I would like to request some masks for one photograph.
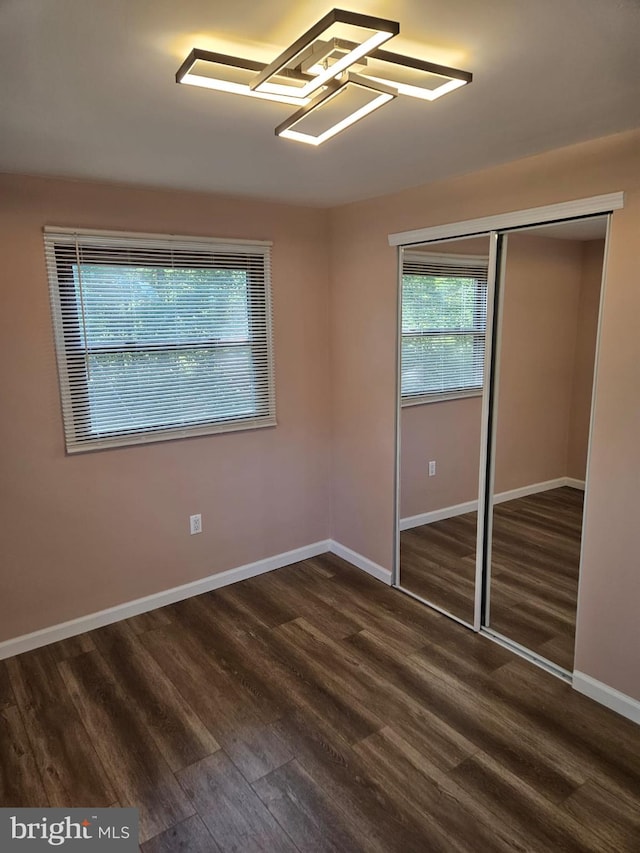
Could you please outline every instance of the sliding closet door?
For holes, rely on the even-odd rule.
[[[487,519],[485,627],[567,671],[572,671],[582,524],[582,513],[605,235],[608,217],[596,217],[512,232],[503,238],[503,266],[498,288],[499,313],[493,385],[491,500]]]
[[[485,395],[485,360],[490,249],[490,236],[485,236],[413,246],[401,251],[401,290],[399,516],[400,561],[397,582],[402,589],[468,625],[474,625],[479,615],[476,599],[479,482],[484,470],[483,406]]]

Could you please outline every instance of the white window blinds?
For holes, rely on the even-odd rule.
[[[483,384],[488,260],[482,257],[432,255],[418,252],[404,252],[402,273],[402,346],[401,369],[402,399],[404,406],[446,396],[461,396],[479,391]]]
[[[216,240],[46,228],[45,239],[67,451],[72,452],[234,430],[275,425],[270,288],[270,246],[265,243],[231,243]]]

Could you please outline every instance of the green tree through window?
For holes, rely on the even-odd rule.
[[[99,241],[66,240],[51,236],[49,254],[53,296],[67,438],[69,448],[128,443],[140,439],[177,437],[191,431],[209,432],[275,423],[271,363],[268,260],[265,250],[221,249],[214,243],[179,249],[159,237],[157,245],[136,247],[135,238],[121,238],[119,245],[101,245]]]
[[[449,263],[430,261],[426,253],[423,259],[410,254],[403,266],[402,289],[402,397],[405,402],[447,394],[471,392],[482,388],[484,363],[484,343],[486,323],[486,264],[480,265],[477,261],[469,267],[463,266],[458,258]]]

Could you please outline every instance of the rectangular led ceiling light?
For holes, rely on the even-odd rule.
[[[472,81],[472,73],[384,50],[379,47],[399,32],[399,24],[391,20],[334,8],[269,64],[196,48],[192,50],[176,74],[176,82],[296,106],[298,111],[275,129],[276,135],[317,146],[358,121],[400,94],[430,102]]]
[[[376,49],[367,56],[367,67],[361,73],[368,79],[379,81],[395,89],[398,94],[431,101],[472,81],[473,75],[469,72],[382,50]],[[392,79],[388,78],[387,74],[391,74]]]
[[[291,80],[293,85],[286,91],[279,91],[277,84],[267,83],[262,91],[253,91],[248,83],[266,67],[265,63],[194,48],[176,73],[176,82],[237,94],[299,106],[307,104],[309,99],[296,95],[295,85],[302,86],[314,78],[310,75],[291,70],[284,69],[278,79]]]
[[[270,86],[272,92],[291,95],[293,91],[298,97],[306,98],[321,87],[329,84],[334,78],[387,40],[398,34],[400,23],[385,19],[338,9],[334,9],[329,13],[284,51],[272,62],[259,72],[250,84],[251,89],[256,92],[267,92]],[[284,83],[274,81],[274,77],[281,75],[283,71],[298,69],[309,55],[313,54],[318,41],[330,41],[333,37],[351,41],[353,46],[335,62],[324,66],[311,80],[297,86],[294,80]]]
[[[340,83],[336,83],[278,126],[275,131],[276,135],[289,139],[317,146],[358,121],[395,97],[397,93],[390,87],[349,72]]]

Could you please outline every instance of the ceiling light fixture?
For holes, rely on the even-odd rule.
[[[373,65],[378,68],[378,63],[399,66],[403,69],[408,69],[412,72],[423,72],[428,78],[436,78],[437,85],[432,88],[422,82],[418,84],[395,81],[385,76],[380,78],[372,68],[363,69],[362,74],[371,80],[377,80],[394,88],[400,94],[425,100],[433,101],[445,94],[471,82],[474,76],[469,72],[441,65],[416,58],[381,50],[374,50],[368,53]],[[350,45],[348,42],[343,44],[347,49]],[[309,72],[313,73],[315,69],[311,68]],[[384,68],[380,68],[380,72],[384,73]]]
[[[264,91],[253,91],[248,82],[240,82],[234,79],[227,79],[194,73],[194,69],[199,62],[206,63],[206,71],[221,68],[227,70],[227,77],[239,75],[228,72],[247,71],[249,79],[253,79],[255,75],[266,67],[265,63],[194,48],[185,60],[176,73],[176,82],[267,100],[299,106],[308,103],[309,99],[297,97],[290,93],[280,93],[272,87],[267,86]],[[300,80],[304,83],[308,79],[308,75],[291,73],[292,77]]]
[[[179,68],[176,77],[176,82],[300,107],[296,112],[276,128],[276,135],[317,146],[399,95],[431,101],[472,81],[471,73],[383,50],[378,47],[399,32],[399,23],[389,20],[334,8],[269,64],[249,59],[194,48]],[[309,132],[299,129],[307,124]]]
[[[288,118],[275,129],[275,135],[317,146],[366,116],[395,97],[396,93],[391,87],[350,72],[336,86],[326,90],[297,112]],[[355,89],[368,95],[372,93],[374,97],[359,106],[352,112],[341,118],[319,133],[315,134],[292,129],[313,115],[317,116],[323,108],[327,109],[333,100]]]
[[[329,13],[286,49],[261,72],[250,85],[253,91],[263,90],[271,78],[286,69],[294,69],[297,63],[304,62],[306,55],[313,50],[314,45],[336,25],[345,25],[350,28],[361,29],[373,33],[361,43],[354,43],[349,51],[342,56],[335,64],[328,66],[303,86],[299,95],[306,98],[323,85],[329,82],[351,65],[399,32],[399,23],[384,19],[333,8]]]

